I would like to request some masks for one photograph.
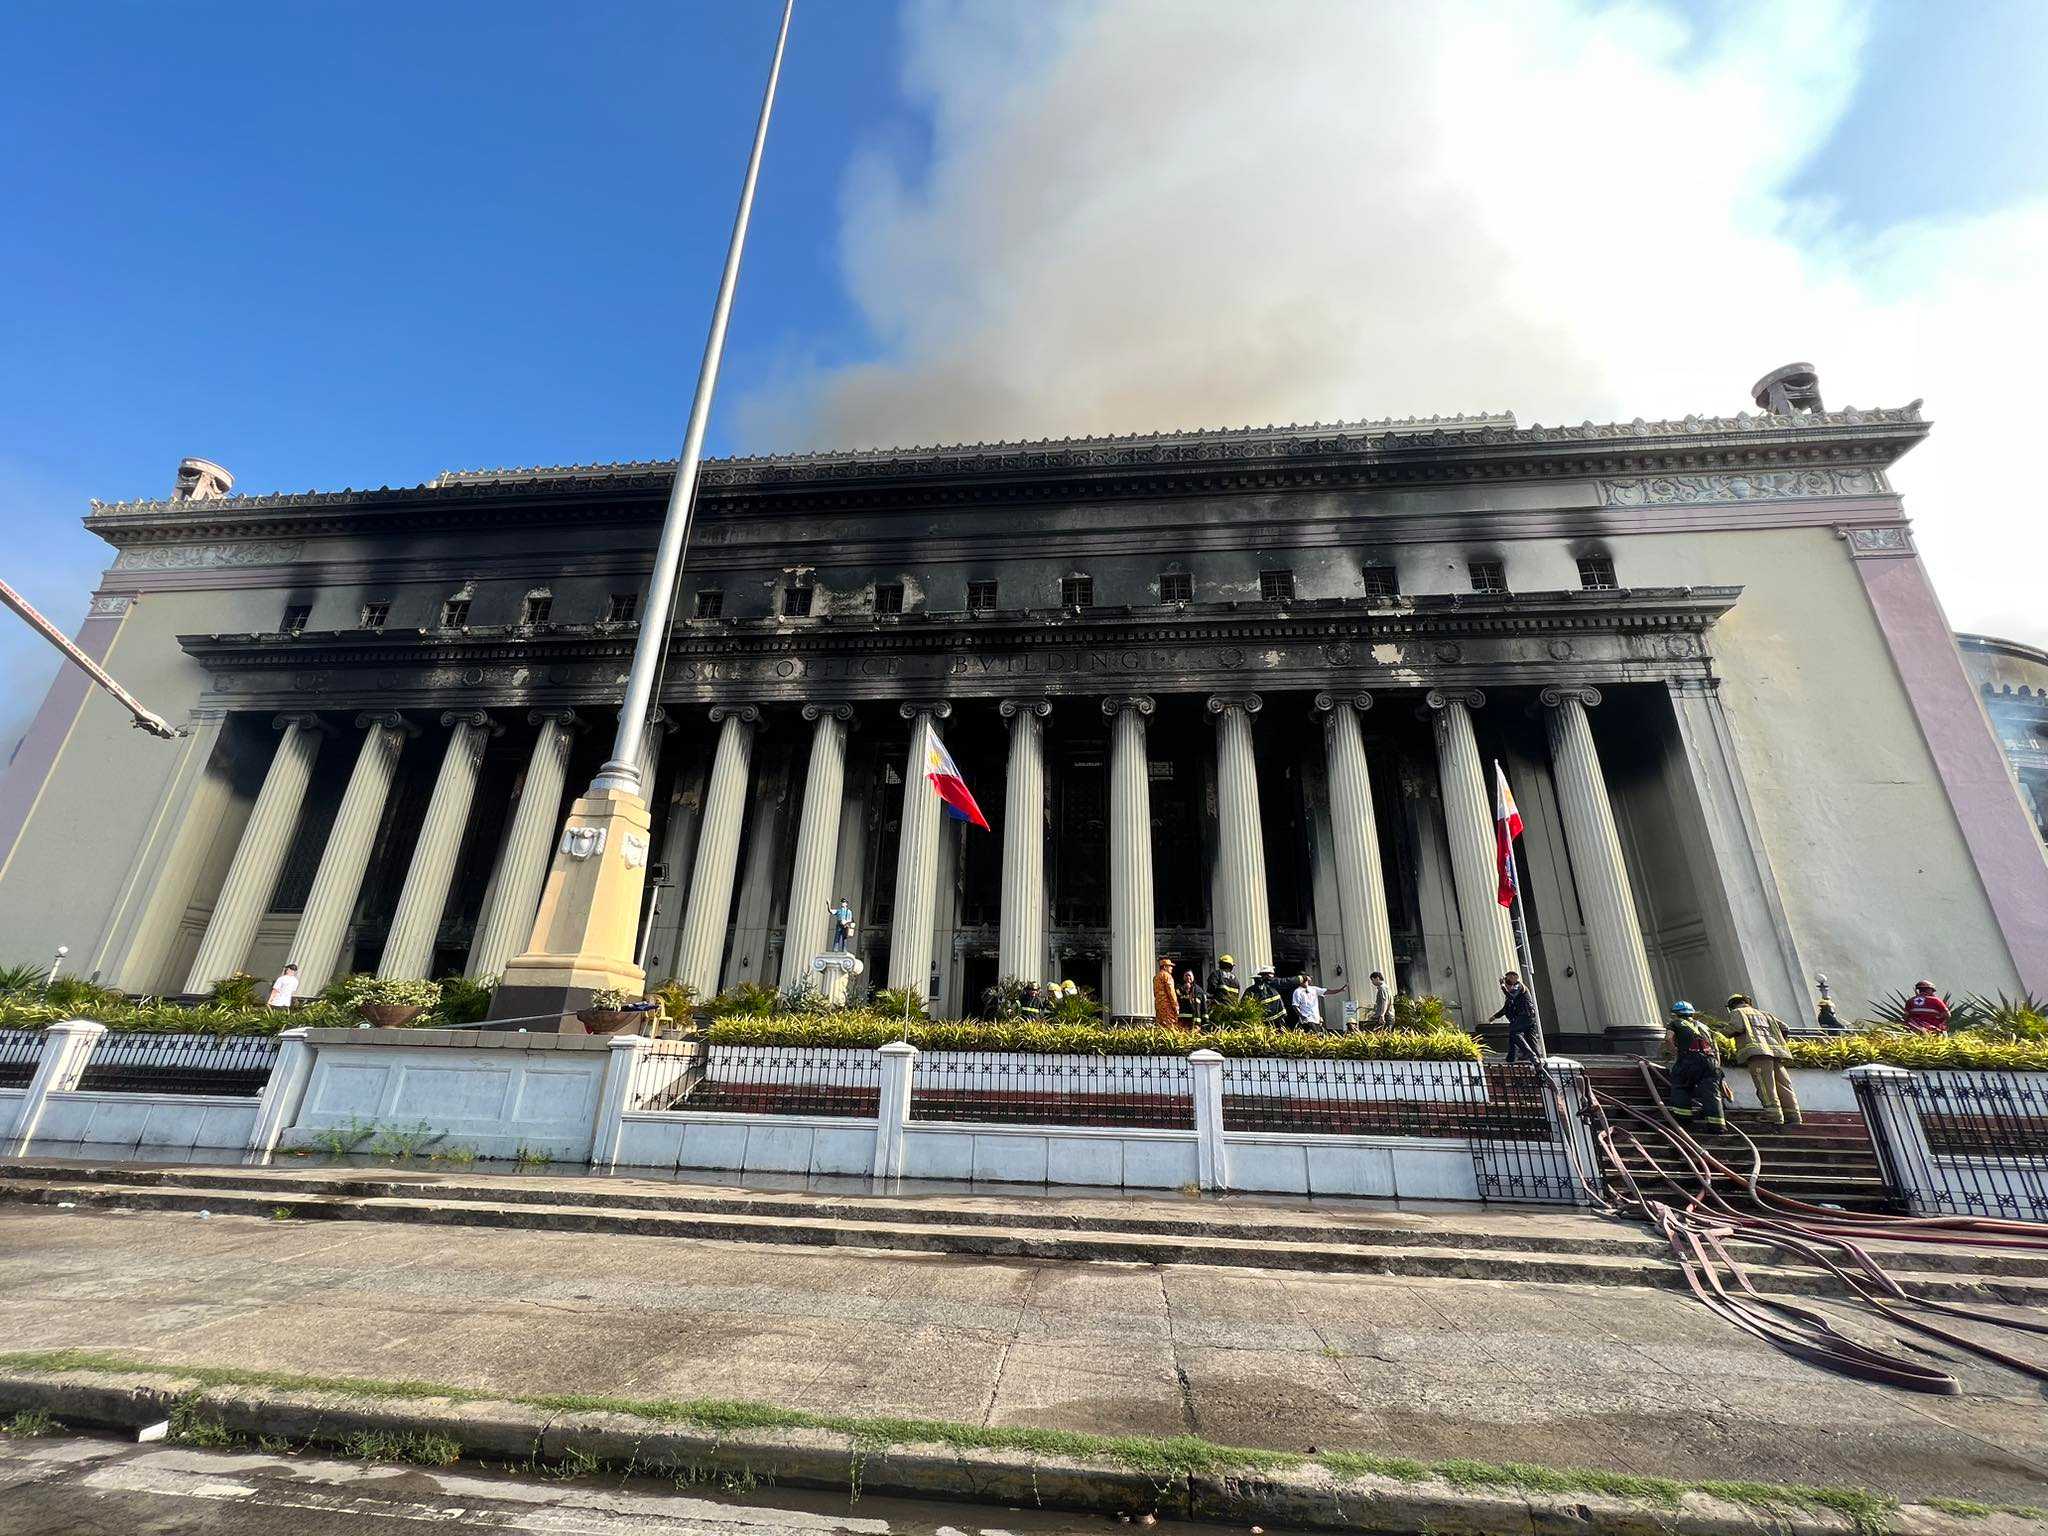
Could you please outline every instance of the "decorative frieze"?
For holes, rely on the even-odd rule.
[[[300,558],[303,540],[279,541],[243,541],[197,544],[175,544],[134,547],[122,550],[112,565],[117,571],[176,571],[290,564]]]
[[[1852,558],[1892,557],[1896,558],[1913,556],[1916,552],[1907,524],[1898,523],[1873,526],[1846,526],[1837,528],[1837,535],[1846,541]]]
[[[1599,480],[1598,485],[1603,506],[1640,507],[1757,500],[1777,501],[1843,496],[1871,496],[1890,491],[1882,469],[1857,467],[1722,474],[1687,474]]]

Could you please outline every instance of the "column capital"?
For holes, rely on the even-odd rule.
[[[1223,693],[1209,696],[1205,706],[1209,713],[1219,715],[1230,709],[1239,709],[1248,715],[1259,712],[1263,704],[1262,698],[1256,693]]]
[[[1370,710],[1373,705],[1373,696],[1368,692],[1339,694],[1328,691],[1320,691],[1314,697],[1313,706],[1316,711],[1327,714],[1334,718],[1335,711],[1341,706],[1347,705],[1360,712]]]
[[[1027,715],[1043,719],[1049,717],[1052,707],[1050,698],[1007,698],[998,702],[998,711],[1001,718],[1012,721]]]
[[[900,716],[907,721],[914,721],[921,715],[929,715],[936,719],[944,719],[949,717],[953,709],[949,702],[941,700],[925,702],[901,702],[898,707]]]
[[[714,723],[720,723],[729,718],[737,719],[749,725],[757,724],[762,716],[759,706],[751,704],[734,705],[721,704],[712,706],[709,712],[709,718]]]
[[[272,728],[281,731],[294,727],[307,730],[316,730],[327,736],[336,735],[335,728],[320,715],[309,711],[281,712],[273,717]]]
[[[1140,695],[1107,696],[1101,700],[1101,710],[1107,718],[1114,719],[1127,710],[1135,710],[1141,717],[1150,716],[1155,710],[1154,700],[1150,696]]]
[[[850,703],[825,704],[813,703],[804,705],[801,712],[803,720],[815,722],[828,715],[843,724],[851,724],[854,719],[854,709]]]
[[[421,730],[397,710],[386,711],[366,711],[355,716],[353,724],[360,729],[381,728],[402,731],[407,737],[417,737]]]
[[[552,721],[566,730],[580,729],[585,722],[579,717],[573,709],[565,708],[537,709],[529,710],[526,717],[529,724],[541,725]]]
[[[1557,708],[1567,701],[1575,701],[1588,708],[1595,707],[1601,704],[1603,696],[1599,689],[1590,685],[1564,685],[1545,687],[1539,694],[1539,703],[1546,708]]]
[[[488,712],[481,710],[443,712],[439,718],[441,726],[448,727],[466,725],[483,730],[494,736],[502,734],[503,727],[491,717]]]
[[[1471,710],[1485,705],[1485,694],[1479,689],[1430,689],[1425,696],[1425,706],[1431,710],[1443,710],[1453,704],[1460,704]]]

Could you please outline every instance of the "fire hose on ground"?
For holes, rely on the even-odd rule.
[[[1816,1308],[1760,1292],[1729,1244],[1747,1242],[1772,1247],[1830,1275],[1878,1317],[2048,1383],[2048,1364],[2011,1353],[1932,1320],[1935,1315],[1997,1329],[2048,1336],[2048,1324],[1910,1295],[1862,1245],[1869,1242],[1951,1244],[2048,1252],[2048,1229],[2033,1224],[1966,1217],[1920,1217],[1852,1213],[1799,1201],[1765,1188],[1760,1150],[1746,1134],[1731,1126],[1748,1151],[1748,1172],[1740,1171],[1693,1139],[1666,1107],[1656,1073],[1648,1062],[1637,1062],[1655,1110],[1602,1094],[1586,1082],[1586,1111],[1604,1170],[1587,1169],[1568,1138],[1575,1173],[1597,1212],[1644,1221],[1668,1243],[1695,1297],[1723,1320],[1793,1357],[1857,1378],[1919,1392],[1955,1395],[1961,1386],[1951,1372],[1852,1339]],[[1639,1127],[1653,1127],[1677,1154],[1683,1173],[1662,1166],[1643,1142]],[[1672,1196],[1646,1190],[1623,1152],[1632,1151]],[[1717,1180],[1738,1183],[1755,1210],[1740,1209],[1717,1186]],[[1561,1092],[1557,1079],[1545,1073],[1552,1094]]]

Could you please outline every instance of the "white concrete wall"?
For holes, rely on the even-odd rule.
[[[247,1149],[260,1106],[257,1099],[194,1095],[73,1091],[50,1093],[35,1139],[37,1145],[77,1142],[99,1145],[157,1148]]]
[[[312,1075],[297,1122],[284,1132],[283,1147],[308,1145],[316,1131],[355,1124],[407,1130],[423,1123],[450,1144],[471,1147],[482,1157],[513,1157],[522,1147],[564,1162],[590,1158],[608,1054],[597,1049],[431,1048],[373,1041],[338,1043],[318,1042]]]
[[[1198,1135],[1193,1131],[1033,1127],[917,1122],[904,1134],[904,1177],[1132,1188],[1178,1188],[1195,1185],[1199,1178]]]
[[[874,1164],[876,1128],[872,1120],[779,1116],[705,1115],[630,1111],[625,1114],[617,1164],[622,1167],[711,1169],[771,1173],[869,1176]]]
[[[1290,1136],[1260,1133],[1225,1133],[1230,1189],[1245,1191],[1384,1198],[1478,1200],[1480,1195],[1470,1141],[1460,1139],[1332,1136]]]

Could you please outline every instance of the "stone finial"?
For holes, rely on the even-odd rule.
[[[1763,410],[1774,416],[1824,411],[1816,370],[1811,363],[1795,362],[1770,371],[1751,387],[1752,400]]]
[[[176,502],[225,498],[233,492],[234,476],[223,467],[203,458],[189,457],[180,462],[171,501]]]

